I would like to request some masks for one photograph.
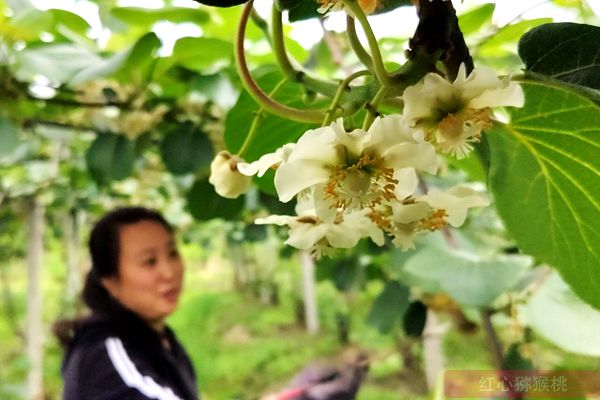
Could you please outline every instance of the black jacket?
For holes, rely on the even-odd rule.
[[[79,323],[75,329],[73,340],[68,349],[64,359],[62,370],[64,381],[63,400],[145,400],[149,399],[168,400],[199,400],[193,367],[187,355],[171,330],[166,328],[163,339],[169,342],[169,349],[162,345],[160,335],[132,312],[123,309],[110,317],[94,315]]]

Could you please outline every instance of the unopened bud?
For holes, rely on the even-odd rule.
[[[215,190],[220,196],[233,199],[238,197],[249,189],[253,177],[242,175],[237,168],[237,164],[244,161],[240,157],[233,155],[226,151],[222,151],[216,155],[211,164],[209,181],[215,188]]]

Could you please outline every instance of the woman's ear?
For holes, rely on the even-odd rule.
[[[115,298],[118,298],[118,278],[114,276],[110,276],[101,279],[101,283],[111,296]]]

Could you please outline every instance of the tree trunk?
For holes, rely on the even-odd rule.
[[[308,251],[301,251],[300,255],[302,270],[302,289],[304,304],[306,329],[309,334],[314,334],[318,333],[319,329],[318,308],[317,308],[315,280],[315,263]]]
[[[72,306],[75,302],[82,285],[82,277],[80,269],[79,248],[80,248],[79,235],[79,225],[76,211],[73,210],[63,215],[62,220],[67,271],[66,282],[65,299],[68,305]]]
[[[27,294],[27,320],[26,333],[27,353],[30,363],[30,367],[27,379],[27,400],[41,400],[43,396],[42,366],[43,358],[43,327],[41,277],[41,271],[43,252],[44,206],[36,198],[29,200],[27,217],[28,237],[27,262],[28,281]]]
[[[447,325],[440,322],[436,312],[432,309],[428,309],[426,323],[423,334],[423,355],[427,385],[430,390],[434,389],[439,378],[444,369],[445,360],[443,350],[443,338],[447,329]]]

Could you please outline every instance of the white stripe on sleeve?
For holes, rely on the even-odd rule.
[[[182,400],[174,394],[171,388],[161,386],[152,378],[148,376],[144,376],[139,372],[127,353],[121,340],[115,337],[110,337],[106,339],[105,343],[109,357],[112,363],[119,375],[127,386],[138,390],[150,399],[165,400]]]

